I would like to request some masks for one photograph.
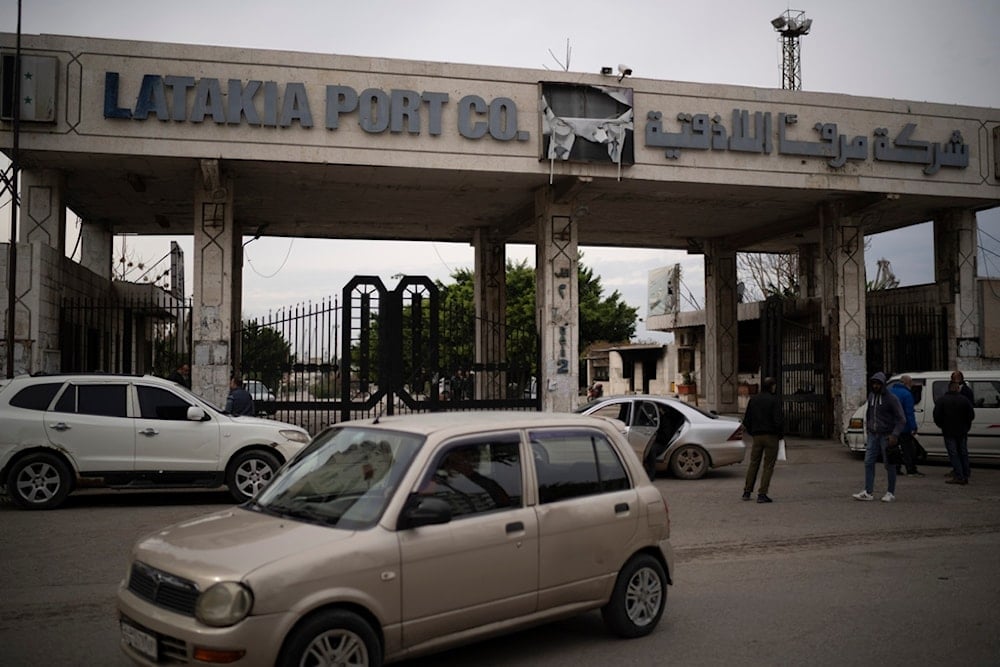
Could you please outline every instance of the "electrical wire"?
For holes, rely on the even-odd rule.
[[[244,253],[248,264],[253,272],[261,278],[268,279],[275,277],[278,273],[282,271],[290,256],[295,239],[291,238],[289,241],[289,245],[284,258],[278,267],[273,273],[266,275],[261,273],[254,267],[253,262],[246,248],[246,244],[244,247]]]

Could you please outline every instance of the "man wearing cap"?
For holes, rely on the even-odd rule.
[[[889,445],[896,445],[900,434],[904,430],[906,422],[902,407],[897,397],[885,388],[886,377],[884,373],[878,372],[871,377],[865,421],[866,429],[866,449],[864,461],[865,473],[865,488],[852,496],[857,500],[864,501],[874,500],[873,492],[874,488],[875,464],[880,453],[886,468],[888,480],[888,490],[881,499],[884,503],[895,501],[896,468],[894,464],[890,464],[886,450]]]

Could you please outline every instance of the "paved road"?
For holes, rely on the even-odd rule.
[[[855,502],[849,495],[862,487],[863,465],[836,442],[791,442],[788,463],[779,465],[770,491],[776,502],[766,505],[740,502],[745,465],[727,467],[691,483],[667,477],[657,480],[669,501],[678,566],[663,623],[649,638],[625,642],[610,638],[595,613],[406,663],[407,667],[439,665],[525,665],[591,667],[614,665],[861,664],[1000,664],[1000,468],[975,465],[972,482],[967,488],[943,484],[944,465],[925,465],[926,478],[901,478],[895,504]],[[128,548],[137,538],[166,524],[231,504],[225,492],[88,492],[71,498],[66,509],[30,514],[0,503],[0,665],[127,665],[117,646],[113,593],[125,570]],[[880,469],[875,487],[884,492],[884,470]]]

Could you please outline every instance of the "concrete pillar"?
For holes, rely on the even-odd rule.
[[[821,244],[820,248],[823,325],[830,342],[830,396],[832,400],[835,435],[839,437],[856,408],[866,400],[867,373],[885,369],[866,369],[866,283],[864,249],[864,231],[858,220],[842,216],[838,207],[833,204],[823,204],[820,209]]]
[[[476,371],[475,376],[475,398],[480,399],[507,399],[507,374],[501,367],[507,358],[506,341],[506,265],[505,244],[490,238],[487,232],[477,228],[473,241],[475,256],[474,276],[475,330],[476,343],[475,348]]]
[[[544,188],[537,191],[535,199],[536,233],[536,320],[541,346],[541,364],[538,390],[542,399],[541,404],[543,411],[562,412],[572,411],[576,405],[578,392],[579,358],[579,321],[577,228],[571,216],[572,204],[553,203],[551,189]]]
[[[969,370],[978,368],[982,355],[982,342],[979,337],[979,300],[977,290],[977,224],[975,212],[965,209],[953,209],[944,212],[934,223],[935,281],[942,291],[941,302],[948,304],[948,367]]]
[[[83,221],[80,232],[81,236],[80,245],[81,252],[80,264],[102,278],[110,281],[112,277],[113,249],[113,234],[109,225],[104,222],[91,222]]]
[[[28,169],[20,173],[21,205],[19,212],[15,320],[15,347],[15,366],[21,366],[28,372],[57,372],[60,368],[59,313],[63,279],[61,262],[66,250],[66,229],[65,180],[61,171]]]
[[[736,252],[711,241],[705,241],[704,250],[706,341],[703,375],[696,379],[707,408],[722,413],[738,413],[738,334]]]
[[[196,179],[194,198],[194,292],[192,334],[193,355],[192,364],[192,390],[218,405],[225,405],[230,375],[237,361],[234,350],[233,329],[239,325],[241,300],[242,235],[233,217],[233,183],[221,177],[221,166],[217,160],[201,160],[201,176]]]
[[[38,242],[56,249],[64,256],[66,249],[66,227],[65,180],[61,172],[46,169],[42,170],[27,169],[20,173],[21,196],[22,196],[18,234],[19,241],[31,243]]]
[[[798,247],[798,297],[804,299],[819,296],[819,277],[818,273],[819,255],[819,244],[803,244]]]

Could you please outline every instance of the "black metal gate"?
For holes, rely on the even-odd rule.
[[[103,298],[64,298],[61,304],[59,330],[60,369],[64,372],[96,372],[167,375],[183,363],[190,363],[191,337],[191,301],[177,298],[152,286],[137,286],[150,288],[139,294],[112,293]]]
[[[778,392],[782,399],[786,434],[806,437],[828,438],[833,430],[832,400],[829,394],[829,381],[828,364],[830,349],[829,337],[823,333],[818,321],[818,310],[806,310],[802,322],[785,316],[783,299],[771,296],[763,305],[761,317],[762,375],[775,377],[778,381]]]
[[[867,376],[880,371],[890,375],[902,372],[940,370],[947,369],[948,340],[947,311],[944,307],[916,305],[869,305],[867,309],[866,325],[867,329],[866,354]]]
[[[241,372],[244,380],[260,380],[274,395],[274,400],[256,401],[257,408],[282,420],[299,424],[314,433],[337,421],[412,412],[479,409],[538,409],[539,401],[533,380],[538,369],[538,342],[534,331],[520,331],[503,323],[478,319],[467,305],[445,306],[438,286],[427,277],[404,276],[392,291],[376,276],[357,276],[342,289],[342,304],[335,299],[298,306],[246,322],[239,332],[242,348]],[[493,351],[495,361],[477,361],[477,339],[481,348]]]
[[[515,331],[502,322],[492,322],[479,318],[465,308],[444,308],[437,286],[427,277],[403,277],[394,290],[388,290],[377,276],[357,276],[345,287],[342,320],[345,333],[341,348],[341,359],[350,360],[349,372],[341,374],[342,420],[384,413],[474,409],[538,409],[540,399],[531,389],[537,362],[538,347],[535,334]],[[477,361],[477,339],[480,347],[496,352],[501,358],[490,362]]]

